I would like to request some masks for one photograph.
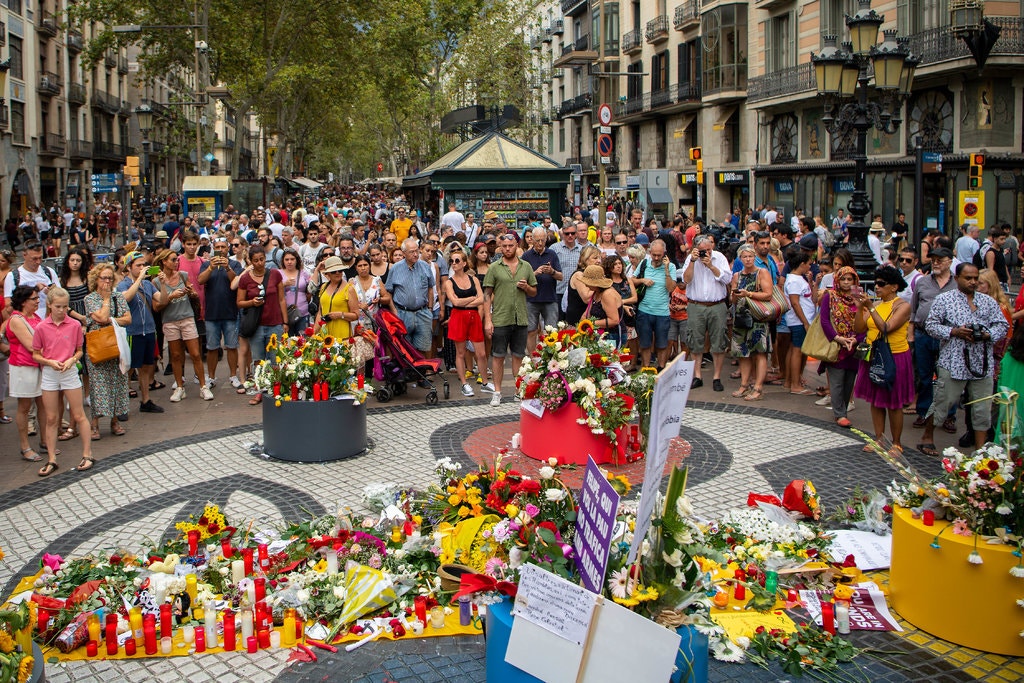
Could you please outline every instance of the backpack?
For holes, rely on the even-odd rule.
[[[831,249],[835,245],[836,241],[836,235],[832,231],[825,229],[821,229],[821,235],[824,245],[827,249]]]
[[[972,261],[973,263],[979,270],[985,268],[985,259],[988,252],[992,249],[993,245],[989,240],[985,240],[979,249],[974,255]]]
[[[50,286],[57,284],[56,276],[52,269],[46,266],[42,266],[41,269],[48,281]],[[12,270],[11,273],[13,280],[13,288],[17,288],[20,283],[20,267]]]

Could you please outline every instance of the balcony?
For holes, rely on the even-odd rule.
[[[81,140],[72,138],[69,142],[69,147],[70,157],[72,161],[78,161],[91,159],[93,147],[92,142],[87,140]]]
[[[151,153],[159,155],[163,154],[166,148],[166,144],[162,141],[152,140],[150,143],[150,149]]]
[[[540,78],[542,83],[548,84],[552,82],[552,75],[551,70],[543,69],[541,72]]]
[[[80,53],[84,48],[84,40],[83,35],[80,31],[74,30],[69,30],[67,34],[67,48],[69,52],[76,53]]]
[[[115,50],[108,49],[104,54],[104,62],[106,67],[115,68],[117,64],[117,54]]]
[[[530,45],[531,49],[535,50],[539,50],[541,48],[542,44],[541,36],[538,34],[531,36]]]
[[[67,149],[67,144],[65,136],[61,134],[47,133],[40,137],[40,145],[39,154],[47,156],[63,156]]]
[[[127,101],[121,101],[120,104],[118,114],[124,118],[128,118],[132,116],[133,111],[130,105]]]
[[[59,75],[51,72],[41,72],[39,78],[38,93],[45,96],[55,96],[60,94],[62,87],[62,80]]]
[[[651,20],[646,24],[645,39],[650,44],[658,44],[667,40],[669,33],[669,21],[667,15],[659,15]]]
[[[914,55],[921,59],[921,66],[947,61],[971,57],[970,51],[965,43],[954,35],[949,25],[912,34],[908,38],[908,47]],[[992,48],[991,55],[1018,56],[1024,52],[1024,19],[1017,17],[1007,17],[991,16],[986,18],[1002,29],[1000,36]]]
[[[168,107],[166,105],[154,102],[150,102],[149,104],[155,116],[162,118],[166,120],[171,120],[174,116],[173,111]]]
[[[93,146],[93,158],[98,159],[123,162],[126,157],[133,151],[127,146],[105,141],[94,141]]]
[[[642,50],[642,30],[638,27],[622,35],[621,50],[623,54],[630,55],[639,54]]]
[[[251,159],[253,155],[252,149],[245,147],[241,147],[240,152],[240,158],[243,159],[247,158]]]
[[[716,67],[705,68],[702,79],[704,97],[706,102],[710,99],[716,102],[723,102],[746,97],[747,85],[747,65],[745,61],[740,63],[726,64]]]
[[[564,23],[562,19],[552,21],[551,26],[551,33],[554,35],[564,35]]]
[[[688,0],[675,8],[673,22],[674,28],[680,31],[684,31],[689,28],[694,28],[700,25],[700,0]]]
[[[128,73],[128,60],[127,56],[118,55],[117,60],[117,71],[123,75]]]
[[[117,114],[120,110],[120,99],[104,91],[94,88],[92,92],[91,102],[92,106],[106,113],[113,115]]]
[[[589,64],[597,60],[599,56],[595,50],[591,48],[589,35],[585,34],[577,39],[572,43],[563,46],[561,56],[555,59],[553,67],[580,66]]]
[[[701,86],[699,82],[671,84],[668,88],[632,96],[617,103],[615,113],[617,118],[625,118],[634,117],[638,119],[651,118],[672,112],[693,109],[701,104]],[[658,112],[656,110],[672,107],[670,111]]]
[[[809,61],[798,65],[762,76],[750,79],[747,96],[749,102],[756,102],[783,96],[789,97],[803,92],[816,92],[816,84],[813,66]]]
[[[68,85],[67,95],[66,95],[68,103],[72,105],[84,105],[86,100],[86,90],[83,84],[71,82]]]
[[[52,12],[41,10],[38,15],[37,32],[42,35],[51,37],[55,37],[58,33],[58,24],[56,18]]]
[[[588,7],[588,0],[561,0],[562,15],[574,17],[585,12]]]
[[[543,43],[551,43],[553,34],[549,26],[548,28],[544,28],[541,34],[541,38]]]
[[[784,5],[791,4],[793,0],[756,0],[755,5],[756,9],[766,10],[770,10]]]
[[[582,168],[583,173],[592,173],[597,171],[594,156],[585,156],[583,157],[569,157],[566,161],[566,167],[568,167],[579,164]]]
[[[569,118],[576,118],[580,116],[585,112],[589,112],[593,105],[593,98],[591,93],[585,93],[563,101],[558,111],[558,118],[562,119]]]
[[[553,78],[565,78],[565,70],[560,68],[552,69],[551,74]]]

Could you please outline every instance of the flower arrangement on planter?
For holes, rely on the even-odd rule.
[[[25,683],[31,676],[35,662],[32,649],[31,635],[35,624],[36,614],[36,604],[25,601],[9,609],[0,610],[0,683]],[[0,560],[4,555],[0,549]]]
[[[273,397],[276,407],[287,401],[319,401],[346,394],[354,396],[357,403],[363,403],[369,390],[361,373],[363,364],[356,356],[352,340],[336,338],[310,327],[304,329],[304,334],[292,336],[285,334],[279,339],[273,334],[267,346],[268,357],[259,363],[254,372],[253,383],[258,390]]]

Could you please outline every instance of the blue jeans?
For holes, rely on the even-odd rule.
[[[254,363],[267,359],[267,352],[266,348],[272,335],[276,335],[280,338],[283,331],[283,325],[268,326],[260,325],[255,333],[249,340],[252,355]]]
[[[422,308],[417,311],[406,311],[398,308],[398,316],[403,322],[406,328],[406,337],[413,347],[424,353],[430,350],[432,334],[433,314],[430,308]]]
[[[926,416],[932,404],[934,395],[933,380],[940,349],[940,341],[930,336],[922,330],[918,329],[915,333],[914,342],[914,359],[915,365],[917,398],[916,403],[916,412],[919,417]]]

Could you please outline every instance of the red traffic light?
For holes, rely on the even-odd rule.
[[[973,165],[982,166],[985,164],[985,154],[981,153],[971,154],[971,159],[970,163]]]
[[[691,161],[696,161],[702,159],[702,147],[693,147],[689,149],[689,157]]]

